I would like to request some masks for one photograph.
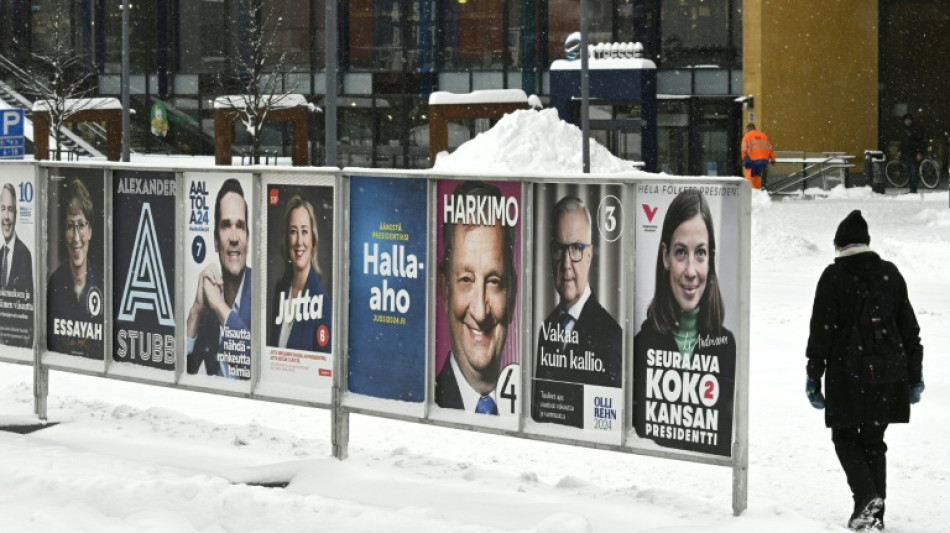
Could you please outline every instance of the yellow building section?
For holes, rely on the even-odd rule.
[[[776,151],[821,152],[844,152],[854,156],[858,171],[863,170],[863,150],[878,148],[878,63],[879,17],[878,0],[746,0],[743,4],[743,93],[754,96],[754,107],[744,110],[743,123],[748,122],[751,112],[759,129],[767,132]]]

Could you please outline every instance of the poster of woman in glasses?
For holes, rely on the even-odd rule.
[[[623,226],[622,185],[546,184],[535,189],[535,238],[534,321],[537,333],[535,351],[531,413],[534,421],[580,428],[589,437],[600,440],[596,433],[609,434],[608,440],[619,439],[621,428],[623,331],[616,318],[621,317],[623,291],[621,237]]]
[[[48,279],[48,294],[47,346],[50,351],[103,360],[103,207],[104,186],[103,172],[89,169],[50,169],[48,227],[49,236],[48,263],[54,270]]]

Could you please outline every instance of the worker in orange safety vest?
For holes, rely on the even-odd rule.
[[[775,155],[768,137],[764,132],[757,130],[754,123],[749,123],[746,128],[747,132],[741,141],[741,154],[745,171],[745,177],[751,181],[753,188],[760,189],[765,168],[770,163],[775,164]]]

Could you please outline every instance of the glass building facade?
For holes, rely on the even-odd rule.
[[[428,157],[428,95],[436,89],[460,93],[483,89],[516,88],[545,99],[548,95],[548,68],[552,61],[562,58],[565,36],[579,29],[579,0],[353,0],[337,3],[339,30],[338,152],[341,165],[401,168],[431,167]],[[734,99],[742,93],[742,0],[588,0],[590,42],[639,41],[658,68],[659,115],[658,122],[659,170],[680,174],[737,174],[741,108]],[[143,117],[156,99],[167,105],[172,128],[164,146],[144,134],[132,140],[135,149],[207,154],[213,151],[213,97],[237,92],[236,62],[247,39],[248,16],[245,0],[155,0],[132,3],[130,14],[131,96],[138,116]],[[98,72],[98,92],[105,97],[120,95],[121,34],[120,0],[0,0],[1,18],[14,22],[0,39],[0,53],[24,63],[47,46],[55,6],[64,4],[69,35],[88,67]],[[289,72],[281,76],[281,86],[321,106],[326,93],[324,0],[263,0],[266,22],[280,24],[273,51],[284,54]],[[592,134],[616,154],[628,157],[638,151],[636,134],[615,126],[638,117],[637,108],[603,105],[592,110]],[[485,120],[451,125],[450,144],[455,146],[490,126]],[[323,115],[316,114],[310,126],[313,164],[322,164]],[[263,144],[289,152],[288,132],[277,124],[268,126]]]

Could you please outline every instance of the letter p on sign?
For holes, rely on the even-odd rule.
[[[0,137],[23,136],[24,113],[22,109],[4,109],[0,111]]]

